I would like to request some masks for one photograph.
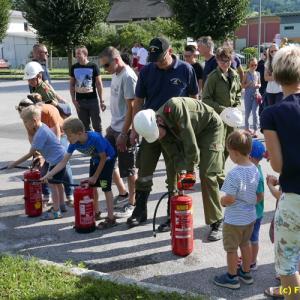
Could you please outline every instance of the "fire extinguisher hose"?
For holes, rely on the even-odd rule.
[[[156,216],[158,208],[161,202],[165,197],[166,196],[170,195],[169,194],[169,192],[167,192],[163,194],[160,198],[155,208],[155,209],[153,217],[153,236],[156,237],[156,227],[155,229],[156,223]]]

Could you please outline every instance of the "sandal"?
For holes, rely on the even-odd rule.
[[[116,226],[117,225],[119,224],[116,222],[116,218],[112,219],[109,219],[107,216],[104,221],[99,223],[97,227],[97,228],[101,230],[104,229],[108,229]]]
[[[103,219],[103,217],[101,217],[101,211],[100,211],[96,213],[95,214],[95,220],[97,221]]]
[[[280,286],[276,286],[278,287],[270,287],[266,289],[265,288],[264,294],[269,297],[280,299],[283,299],[284,297],[285,296],[281,293],[280,292]]]

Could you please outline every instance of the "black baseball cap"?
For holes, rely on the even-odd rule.
[[[149,48],[149,62],[156,62],[165,55],[170,46],[170,44],[168,40],[162,37],[156,37],[150,41]]]

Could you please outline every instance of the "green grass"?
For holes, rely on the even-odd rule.
[[[46,266],[40,263],[35,259],[25,260],[21,257],[4,256],[0,256],[0,299],[23,300],[52,300],[56,299],[75,300],[94,300],[98,299],[129,300],[137,299],[142,300],[146,299],[165,300],[170,299],[174,300],[195,299],[201,300],[202,298],[185,297],[176,293],[166,294],[168,293],[152,293],[145,289],[141,289],[134,285],[120,285],[107,281],[98,280],[87,277],[78,277],[70,274],[59,268],[52,266]],[[68,267],[71,262],[67,262]]]
[[[24,74],[23,70],[17,69],[0,69],[0,81],[1,79],[14,80],[18,80],[22,79]],[[51,69],[50,72],[51,79],[55,80],[56,79],[63,80],[68,80],[69,78],[69,73],[68,69]],[[111,75],[102,73],[101,76],[103,80],[111,80]]]

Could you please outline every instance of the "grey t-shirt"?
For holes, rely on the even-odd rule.
[[[34,135],[33,138],[31,148],[40,152],[44,158],[49,164],[51,166],[58,164],[64,157],[66,151],[54,133],[50,130],[48,126],[44,124],[42,124]]]
[[[134,71],[130,67],[126,65],[124,69],[118,74],[113,74],[112,76],[111,87],[110,106],[112,118],[111,119],[111,128],[116,131],[121,133],[124,122],[127,110],[127,99],[134,99],[135,95],[135,88],[137,80],[137,77]]]

